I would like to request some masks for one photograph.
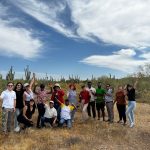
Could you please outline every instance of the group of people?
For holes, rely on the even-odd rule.
[[[57,126],[62,127],[66,122],[67,128],[71,128],[74,122],[75,114],[80,104],[82,112],[82,121],[84,122],[88,121],[88,118],[92,116],[95,120],[97,118],[99,121],[102,115],[103,121],[107,121],[110,123],[114,123],[114,104],[116,103],[119,116],[119,123],[126,125],[126,115],[129,117],[130,127],[133,127],[135,123],[134,115],[134,111],[136,106],[135,95],[135,90],[137,81],[134,86],[128,84],[128,85],[123,88],[122,86],[119,86],[117,92],[113,95],[113,88],[108,84],[103,89],[101,82],[97,82],[97,88],[92,87],[92,82],[87,82],[87,85],[83,85],[80,93],[77,93],[75,84],[70,84],[68,90],[66,94],[57,82],[53,87],[51,85],[49,91],[45,89],[44,83],[39,86],[35,86],[34,89],[32,88],[35,81],[35,74],[33,74],[33,77],[30,83],[26,83],[23,85],[20,81],[14,86],[13,82],[8,82],[7,89],[2,92],[0,98],[2,101],[2,129],[5,134],[11,131],[12,122],[12,118],[14,115],[14,131],[18,133],[21,129],[25,129],[34,125],[32,117],[35,112],[36,108],[38,109],[38,114],[36,126],[37,128],[41,128],[45,127],[45,123],[47,123],[52,127]],[[106,105],[108,116],[108,120],[105,119],[105,107]],[[126,96],[128,100],[128,107],[126,111]],[[65,96],[68,98],[64,99],[64,97]]]

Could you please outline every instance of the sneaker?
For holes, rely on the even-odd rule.
[[[15,128],[14,131],[15,132],[20,132],[20,127],[19,126]]]
[[[134,123],[131,123],[130,126],[130,128],[133,128],[134,127]]]

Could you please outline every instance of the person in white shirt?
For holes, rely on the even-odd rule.
[[[41,117],[41,127],[45,127],[45,122],[51,123],[49,124],[53,127],[56,123],[57,117],[57,112],[55,108],[54,107],[54,102],[52,101],[50,101],[49,105],[49,107],[46,103],[44,107],[45,107],[45,113],[43,117]]]
[[[34,93],[32,91],[32,87],[35,81],[35,73],[33,73],[33,76],[31,81],[29,85],[29,83],[25,83],[24,86],[25,90],[23,94],[23,98],[24,106],[26,105],[30,105],[30,99],[34,99]]]
[[[11,131],[11,124],[13,113],[15,112],[16,104],[16,94],[13,90],[13,88],[14,84],[12,82],[8,82],[7,87],[7,89],[1,93],[0,99],[2,99],[2,129],[5,134],[8,134],[6,133]]]
[[[64,124],[65,122],[67,124],[67,128],[71,128],[72,126],[71,116],[71,112],[75,109],[76,109],[76,106],[73,104],[71,104],[70,106],[69,101],[67,98],[65,101],[65,104],[64,104],[58,100],[57,100],[61,105],[61,118],[59,124],[59,125],[61,128]]]
[[[96,117],[96,108],[95,99],[96,89],[92,87],[92,82],[89,81],[87,84],[87,89],[90,93],[90,97],[91,96],[89,104],[87,108],[89,118],[90,116],[91,118],[91,107],[92,109],[92,113],[94,120]]]

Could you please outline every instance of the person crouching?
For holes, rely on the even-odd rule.
[[[46,103],[44,107],[45,107],[45,113],[43,117],[41,117],[41,127],[45,127],[45,123],[48,123],[52,126],[50,127],[54,127],[56,123],[57,117],[57,112],[55,108],[54,107],[54,103],[55,102],[51,101],[49,103],[49,107]]]
[[[59,124],[59,125],[61,128],[64,124],[65,122],[67,124],[67,128],[71,128],[72,126],[71,116],[71,112],[75,109],[77,108],[72,104],[73,105],[69,105],[69,101],[67,98],[65,101],[65,104],[62,103],[58,100],[61,105],[61,116]]]

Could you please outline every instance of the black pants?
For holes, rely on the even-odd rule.
[[[51,118],[41,117],[41,126],[44,127],[46,125],[43,123],[49,123],[52,127],[53,125],[54,118]]]
[[[91,107],[92,109],[93,118],[97,117],[96,116],[95,103],[95,101],[93,101],[93,102],[89,102],[87,109],[88,113],[88,116],[92,117],[91,116]]]
[[[38,112],[37,125],[37,127],[40,126],[41,117],[43,117],[45,112],[44,104],[43,103],[39,103],[38,105],[37,103]]]
[[[25,128],[30,127],[34,126],[33,125],[33,122],[26,119],[23,115],[19,115],[17,119],[17,120],[19,123],[23,123]]]
[[[104,121],[105,119],[105,102],[99,102],[101,103],[96,103],[96,107],[97,111],[98,119],[100,119],[100,110],[101,110],[103,118]]]
[[[126,120],[126,105],[123,105],[117,104],[117,107],[119,115],[119,120],[121,121],[123,119],[125,124]]]

